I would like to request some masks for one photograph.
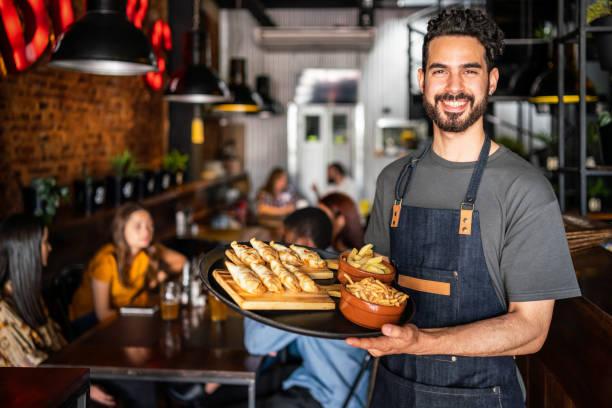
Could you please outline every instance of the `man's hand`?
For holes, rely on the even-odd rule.
[[[418,328],[411,324],[400,326],[387,324],[382,327],[383,337],[365,339],[348,338],[346,342],[350,345],[368,350],[374,356],[404,353],[418,355],[429,355],[433,354],[456,355],[472,357],[482,357],[529,354],[537,352],[542,346],[546,338],[553,312],[554,300],[543,300],[526,302],[510,302],[507,314],[458,326],[437,328]]]
[[[102,405],[107,406],[115,406],[116,404],[113,396],[107,393],[102,389],[99,386],[91,384],[90,387],[90,399]]]
[[[381,329],[383,336],[372,338],[347,338],[346,341],[349,345],[367,350],[372,356],[377,357],[393,354],[419,354],[418,346],[418,342],[420,331],[414,324],[407,324],[403,326],[399,326],[390,324],[384,324]]]

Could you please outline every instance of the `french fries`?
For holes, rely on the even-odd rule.
[[[356,268],[369,272],[377,274],[388,274],[392,273],[389,267],[382,262],[383,258],[380,256],[374,256],[373,248],[373,244],[366,244],[360,249],[353,248],[347,257],[347,263]]]
[[[355,283],[351,279],[347,274],[347,278],[350,283],[346,285],[346,289],[353,295],[362,300],[372,303],[385,306],[400,306],[407,300],[408,296],[402,292],[396,289],[386,285],[380,281],[372,277],[369,277]]]

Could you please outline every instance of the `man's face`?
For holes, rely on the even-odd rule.
[[[429,44],[428,60],[425,71],[419,70],[418,75],[419,85],[423,94],[423,102],[426,112],[438,128],[447,132],[463,132],[475,123],[481,119],[486,109],[487,97],[495,91],[499,75],[498,70],[494,67],[491,72],[487,72],[484,47],[476,38],[467,36],[441,36],[433,39]]]
[[[328,184],[335,184],[337,175],[335,168],[330,166],[328,169],[327,173],[328,175]]]

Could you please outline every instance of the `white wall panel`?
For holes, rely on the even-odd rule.
[[[248,82],[253,87],[256,75],[264,73],[271,77],[271,94],[285,106],[293,97],[296,80],[301,70],[307,68],[356,68],[362,71],[359,100],[363,102],[365,113],[365,175],[364,186],[365,198],[373,199],[377,173],[390,161],[374,156],[375,121],[381,116],[383,107],[390,107],[392,116],[407,117],[407,31],[406,26],[411,10],[388,9],[376,10],[375,21],[378,28],[378,35],[374,47],[368,52],[346,51],[271,52],[261,49],[253,41],[253,30],[257,24],[248,11],[222,9],[220,13],[220,74],[227,79],[229,60],[232,56],[247,58]],[[268,173],[274,166],[286,166],[287,157],[286,138],[286,115],[269,119],[238,117],[231,119],[245,124],[245,148],[246,152],[245,167],[250,173],[254,193],[264,182]],[[326,26],[343,25],[354,26],[357,22],[358,14],[357,9],[267,9],[268,14],[278,26]]]

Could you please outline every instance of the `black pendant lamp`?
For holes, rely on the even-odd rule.
[[[258,116],[262,118],[266,118],[272,116],[281,114],[283,109],[281,104],[271,97],[270,92],[270,77],[267,75],[258,75],[256,78],[256,91],[260,96],[262,100],[263,104],[258,114]]]
[[[243,113],[258,112],[263,105],[262,97],[256,92],[250,89],[246,83],[246,60],[242,58],[232,58],[230,64],[230,72],[229,89],[231,93],[231,100],[226,103],[220,104],[215,107],[215,112],[239,112]]]
[[[199,29],[199,0],[194,0],[193,29],[185,33],[184,46],[184,66],[171,75],[168,86],[164,96],[165,99],[174,102],[192,103],[197,104],[222,102],[230,99],[230,92],[226,84],[218,77],[216,72],[207,66],[207,53],[201,51],[206,44],[207,34]]]
[[[60,34],[48,65],[55,68],[94,74],[123,76],[138,75],[157,70],[157,62],[151,44],[142,32],[127,20],[124,0],[87,0],[87,10],[83,17],[71,24],[64,33]]]

